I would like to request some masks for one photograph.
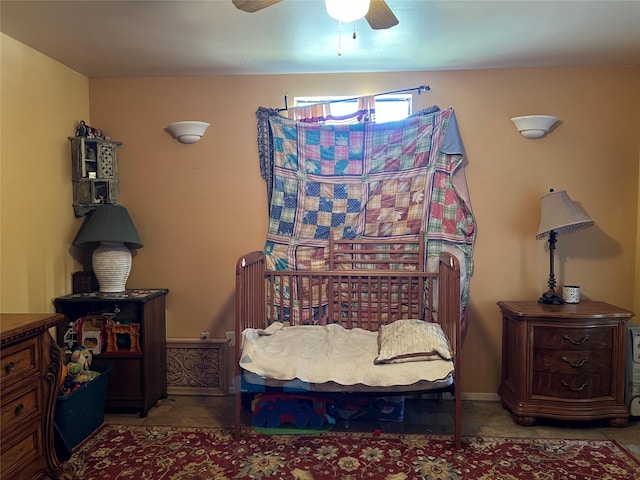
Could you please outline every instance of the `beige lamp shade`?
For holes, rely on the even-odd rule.
[[[592,226],[594,222],[579,205],[572,201],[566,191],[553,191],[541,198],[541,219],[536,238],[541,239],[549,237],[551,230],[559,234],[569,233]]]
[[[552,191],[541,199],[541,219],[536,238],[541,239],[548,238],[549,246],[549,269],[548,290],[542,294],[537,302],[547,304],[560,305],[566,302],[555,292],[556,282],[554,271],[554,252],[556,248],[557,235],[577,231],[591,226],[595,223],[584,211],[580,206],[571,200],[566,191]]]

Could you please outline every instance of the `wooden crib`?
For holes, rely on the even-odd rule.
[[[461,336],[460,269],[458,260],[452,255],[443,253],[440,257],[437,272],[424,272],[424,244],[417,239],[395,240],[332,240],[329,245],[328,262],[329,269],[320,271],[271,271],[266,269],[264,252],[258,251],[249,253],[238,260],[236,270],[236,335],[234,384],[235,390],[235,414],[234,423],[236,440],[241,437],[242,377],[247,373],[240,365],[243,333],[247,329],[263,329],[274,322],[285,322],[287,326],[310,324],[338,324],[347,329],[359,328],[376,332],[383,326],[401,319],[419,319],[440,324],[451,349],[451,373],[447,382],[418,382],[414,384],[383,388],[364,385],[308,385],[308,391],[364,392],[385,394],[394,393],[419,393],[448,391],[454,395],[455,421],[453,436],[456,448],[461,448],[461,403],[460,392]],[[283,383],[261,377],[262,384],[274,388]],[[285,363],[296,359],[286,358]]]

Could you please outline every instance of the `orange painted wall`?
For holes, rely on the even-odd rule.
[[[77,121],[83,118],[123,143],[120,152],[121,201],[131,212],[145,245],[134,258],[129,288],[167,287],[168,337],[195,338],[202,329],[221,339],[233,326],[235,261],[242,253],[263,247],[267,225],[266,189],[258,168],[255,112],[258,106],[282,107],[284,95],[359,95],[429,83],[433,91],[415,98],[415,109],[434,104],[455,109],[467,155],[466,175],[478,226],[474,274],[472,278],[469,327],[464,346],[463,391],[494,395],[499,381],[501,324],[496,301],[535,299],[547,288],[548,256],[544,242],[535,240],[541,196],[550,188],[565,189],[595,219],[596,227],[559,238],[555,267],[560,283],[580,283],[584,297],[603,300],[631,309],[639,303],[637,281],[639,160],[640,156],[640,68],[533,69],[372,74],[179,78],[89,79],[2,35],[1,170],[1,298],[3,311],[53,311],[52,298],[71,292],[71,273],[78,268],[68,249],[81,223],[72,214],[69,141]],[[519,135],[508,118],[533,113],[555,114],[561,121],[547,138],[531,141]],[[180,145],[163,128],[177,120],[200,120],[212,123],[200,144]]]
[[[429,83],[433,91],[415,98],[415,109],[433,104],[454,106],[467,153],[467,179],[478,226],[474,275],[471,282],[470,325],[464,348],[464,391],[495,393],[499,381],[501,325],[496,302],[505,299],[536,299],[546,288],[549,261],[545,243],[535,239],[539,218],[540,197],[550,188],[565,189],[595,220],[597,227],[560,238],[556,255],[556,274],[560,283],[580,284],[584,297],[607,301],[630,309],[634,304],[640,113],[640,68],[533,69],[376,74],[187,78],[97,79],[90,82],[91,121],[124,144],[121,150],[121,200],[131,211],[146,246],[136,255],[129,284],[136,287],[168,287],[168,336],[196,338],[202,329],[219,338],[233,326],[235,260],[245,252],[263,247],[267,223],[265,186],[258,169],[255,112],[258,106],[282,107],[284,95],[359,95]],[[529,141],[517,133],[509,118],[534,113],[554,114],[562,121],[548,137]],[[182,146],[163,130],[168,123],[180,120],[198,120],[212,123],[201,142]]]

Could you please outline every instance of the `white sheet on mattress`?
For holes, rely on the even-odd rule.
[[[374,360],[378,352],[377,333],[361,329],[347,329],[335,324],[324,326],[286,326],[282,323],[276,321],[266,329],[246,329],[243,333],[240,366],[244,369],[265,378],[280,380],[300,380],[304,382],[315,383],[334,382],[341,385],[352,385],[361,384],[376,387],[385,387],[401,385],[409,385],[422,381],[443,381],[453,374],[453,361],[438,359],[408,363],[375,365]]]

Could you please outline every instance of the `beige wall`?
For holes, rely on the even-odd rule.
[[[319,95],[356,95],[429,84],[433,91],[415,97],[415,109],[434,104],[455,109],[467,153],[467,178],[478,229],[475,258],[476,270],[471,282],[470,321],[464,348],[464,391],[495,394],[499,380],[501,323],[496,304],[497,300],[536,300],[547,287],[548,255],[544,242],[534,240],[539,220],[540,197],[550,188],[565,189],[595,219],[596,227],[560,238],[556,255],[556,273],[560,283],[580,283],[584,297],[606,301],[628,308],[634,308],[636,251],[640,249],[637,236],[640,141],[640,68],[580,68],[429,72],[378,74],[110,79],[90,79],[89,88],[92,124],[123,143],[120,152],[121,202],[129,208],[145,245],[134,258],[129,288],[167,287],[168,337],[195,338],[203,329],[220,338],[233,327],[235,262],[240,255],[263,247],[267,224],[266,190],[258,168],[255,112],[258,106],[281,107],[284,96]],[[518,134],[509,117],[536,113],[553,114],[562,121],[547,138],[528,140]],[[179,144],[164,129],[168,123],[180,120],[200,120],[212,123],[201,142],[191,145]],[[67,247],[78,226],[68,201],[55,207],[61,227],[58,251],[49,256],[68,256]],[[49,148],[68,149],[66,137],[74,131],[70,124],[56,134],[59,144]],[[67,163],[56,174],[67,178],[57,189],[72,193]],[[77,112],[74,121],[88,115]],[[49,303],[51,294],[40,300]]]
[[[73,215],[69,143],[67,136],[72,135],[78,119],[89,119],[89,81],[84,75],[79,74],[5,35],[0,33],[1,64],[0,69],[0,139],[0,311],[7,313],[47,313],[55,311],[51,299],[71,292],[72,273],[80,269],[69,253],[70,244],[80,223]]]
[[[548,257],[544,242],[534,240],[539,220],[539,198],[551,188],[566,189],[596,221],[596,228],[559,238],[556,272],[560,283],[580,283],[583,295],[633,309],[634,300],[639,140],[640,68],[597,69],[502,70],[383,74],[90,80],[92,121],[124,144],[121,153],[121,199],[134,216],[145,245],[134,260],[131,286],[169,288],[169,337],[196,337],[203,328],[219,337],[232,328],[235,260],[245,252],[263,247],[266,228],[265,186],[258,171],[255,110],[259,106],[281,107],[284,95],[326,95],[371,93],[428,83],[433,91],[415,98],[417,109],[431,104],[455,108],[468,156],[467,175],[473,206],[479,224],[475,258],[476,270],[471,284],[470,325],[465,346],[465,391],[495,392],[499,380],[501,324],[495,302],[502,299],[536,299],[546,288]],[[562,123],[545,139],[527,140],[517,133],[509,117],[535,113],[554,114]],[[202,142],[192,145],[180,145],[162,130],[169,122],[188,119],[212,123]]]

